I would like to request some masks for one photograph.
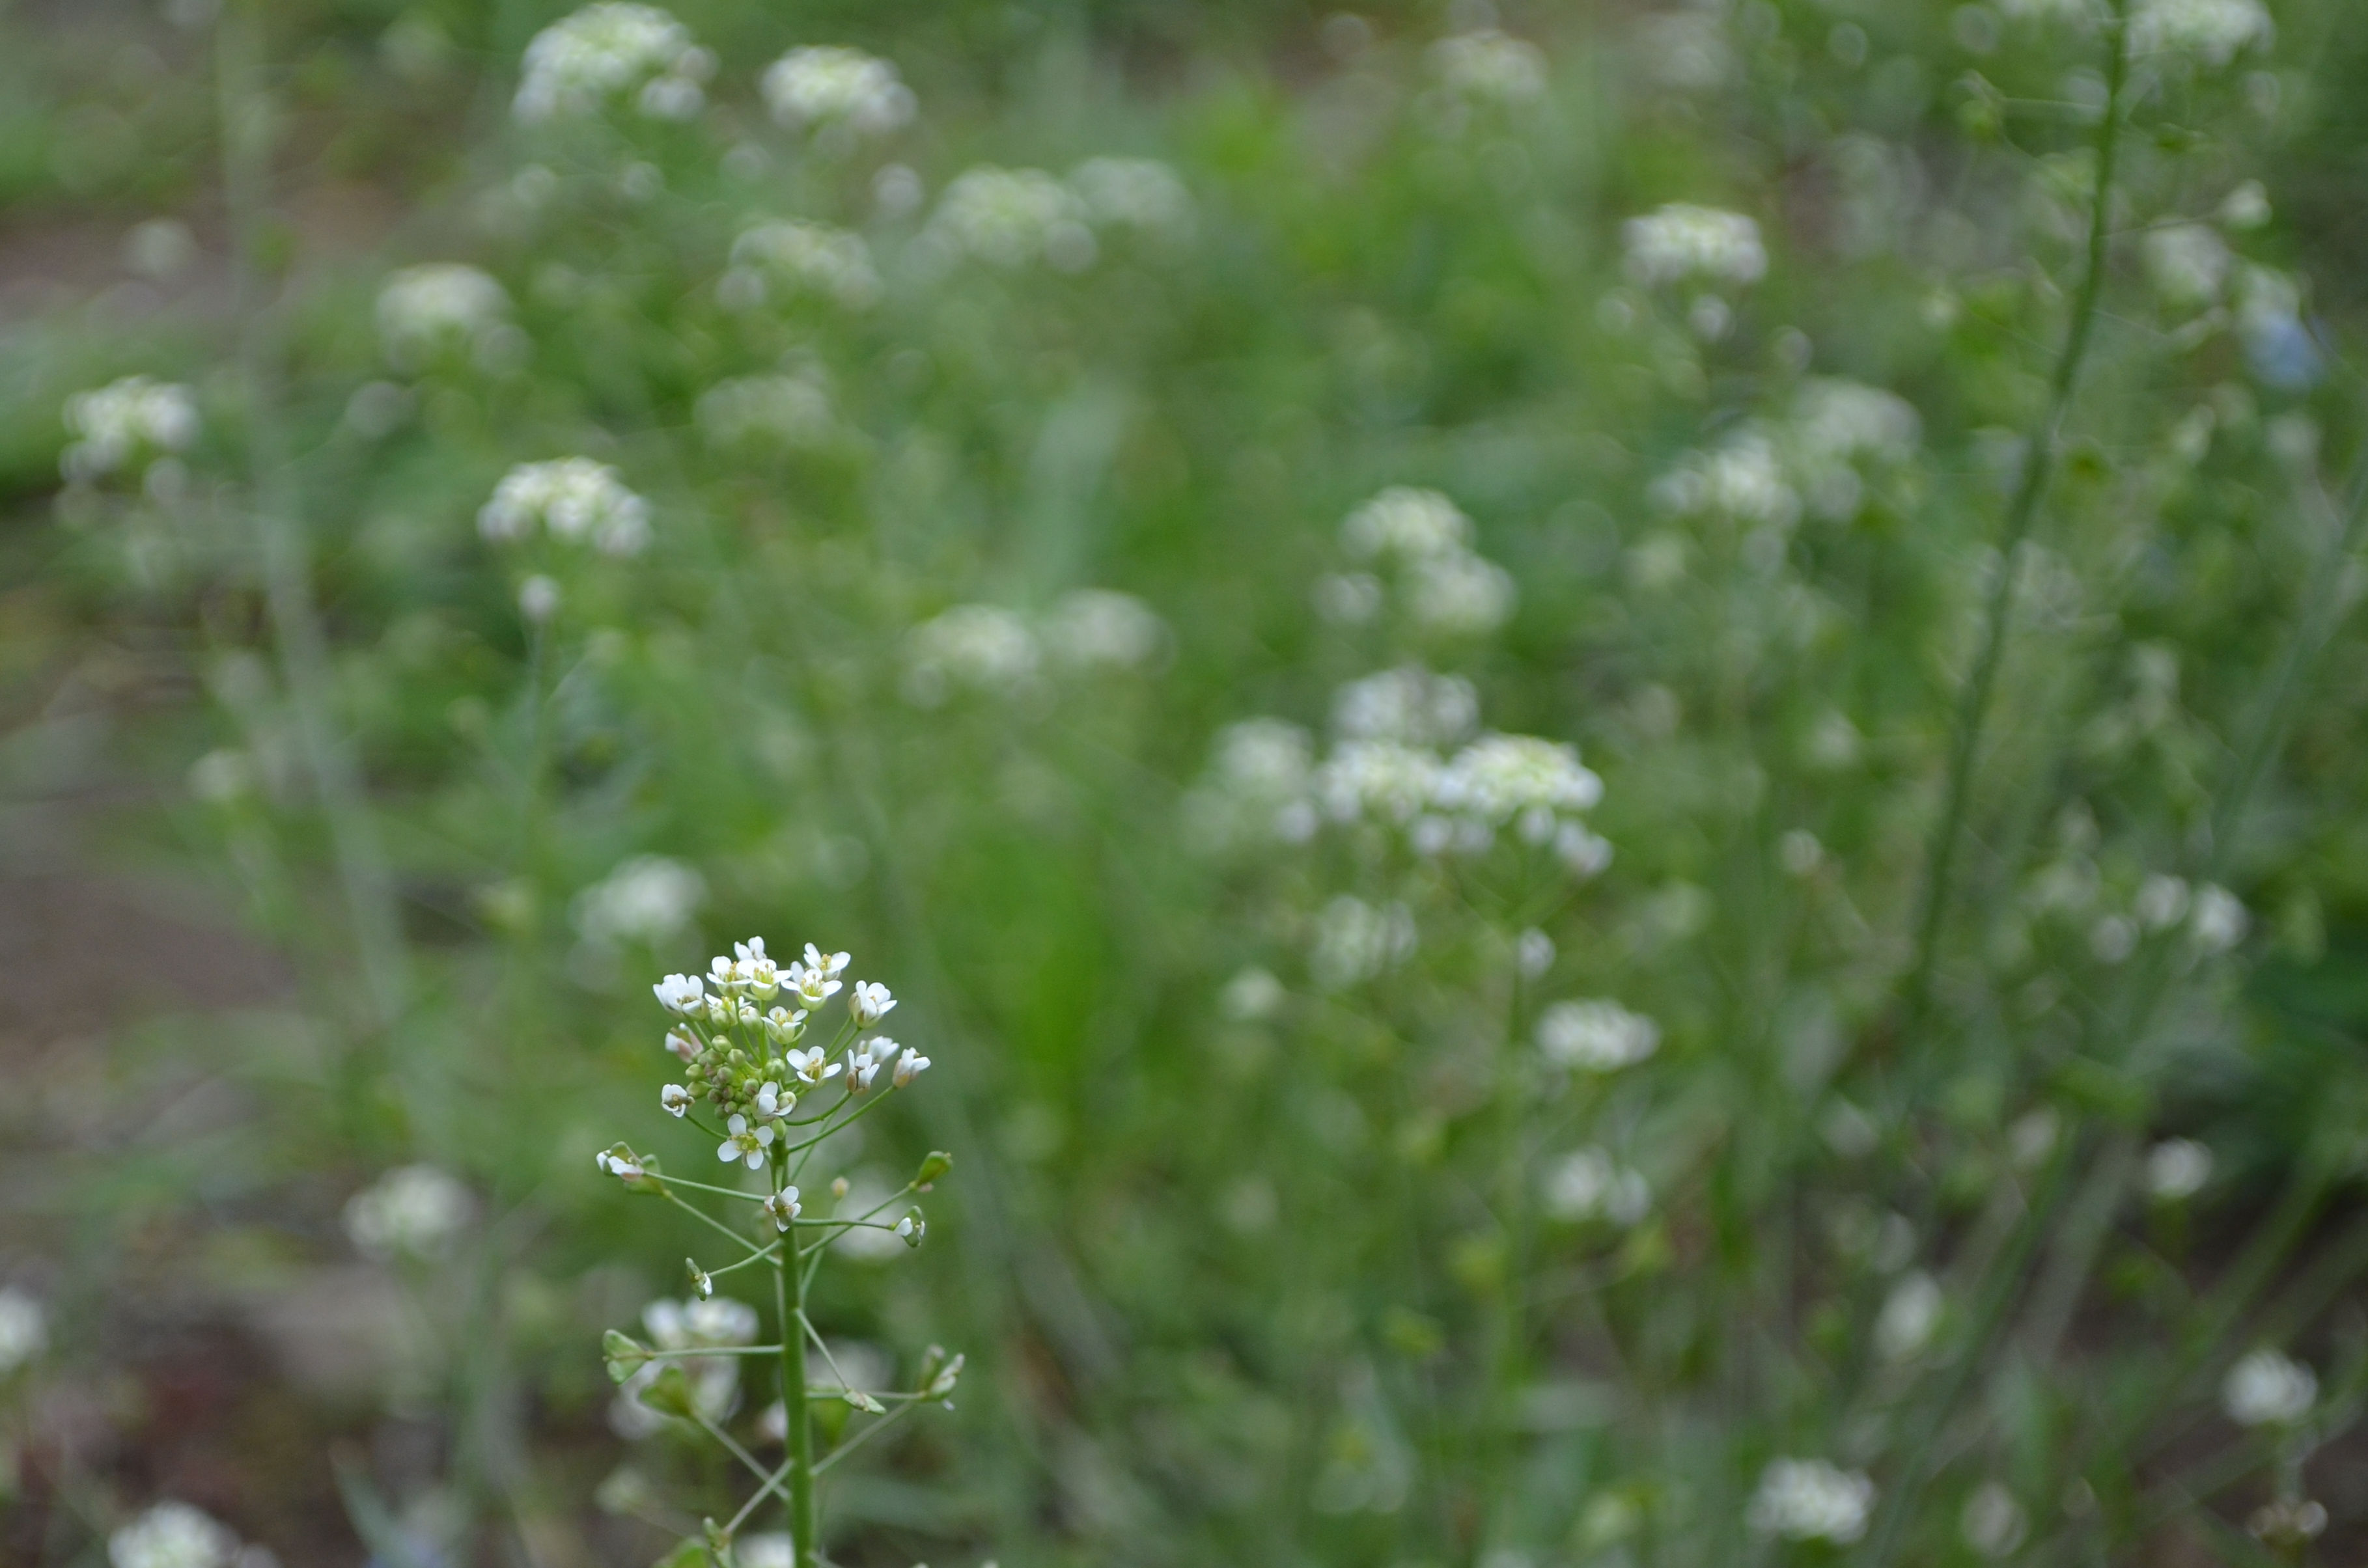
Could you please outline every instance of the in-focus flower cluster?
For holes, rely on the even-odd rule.
[[[506,475],[477,516],[480,531],[487,540],[501,542],[524,540],[540,526],[552,538],[568,542],[586,542],[604,554],[631,557],[645,548],[650,537],[648,503],[622,484],[614,468],[583,456],[517,465]]]
[[[75,439],[64,449],[60,462],[63,475],[69,482],[92,483],[126,467],[135,459],[183,452],[195,443],[201,423],[190,388],[135,374],[67,399],[63,422]]]
[[[630,97],[637,111],[650,118],[677,120],[693,119],[704,106],[703,85],[716,68],[713,54],[697,45],[683,25],[664,9],[626,0],[600,0],[537,32],[525,51],[522,78],[512,107],[520,122],[534,123],[591,116],[613,100]]]
[[[846,46],[806,46],[791,49],[765,71],[760,90],[776,122],[790,130],[832,131],[859,136],[878,136],[899,129],[913,118],[916,101],[892,62]]]
[[[458,350],[484,364],[497,364],[512,356],[523,337],[509,322],[510,298],[498,281],[480,268],[462,263],[427,263],[404,268],[392,275],[379,292],[374,314],[388,359],[404,369],[416,369],[442,353]]]
[[[740,233],[731,247],[730,266],[718,285],[718,297],[729,309],[749,310],[773,301],[814,296],[854,311],[876,302],[882,287],[867,244],[860,235],[824,223],[781,219],[758,224]]]

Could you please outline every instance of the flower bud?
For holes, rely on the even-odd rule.
[[[951,1153],[933,1150],[924,1158],[915,1178],[916,1189],[926,1191],[930,1189],[935,1182],[950,1172],[952,1163]]]
[[[605,1367],[613,1382],[622,1383],[651,1358],[651,1353],[647,1347],[620,1331],[609,1330],[603,1336],[602,1345]]]

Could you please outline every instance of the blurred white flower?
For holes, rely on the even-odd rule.
[[[1647,1059],[1658,1049],[1660,1029],[1655,1021],[1607,999],[1555,1002],[1541,1013],[1535,1028],[1540,1051],[1553,1065],[1599,1073],[1614,1071]]]
[[[192,1506],[176,1501],[159,1503],[108,1537],[108,1554],[113,1568],[229,1568],[239,1554],[240,1540],[230,1528]]]
[[[1140,668],[1156,662],[1167,644],[1167,625],[1146,604],[1133,596],[1108,589],[1084,587],[1064,596],[1045,620],[1042,631],[1043,642],[1054,657],[1076,665]]]
[[[1555,944],[1543,930],[1532,927],[1520,932],[1516,943],[1516,963],[1522,977],[1529,980],[1538,979],[1550,970],[1555,959]]]
[[[1586,811],[1600,801],[1601,778],[1581,764],[1576,747],[1536,737],[1491,733],[1464,747],[1436,775],[1431,800],[1440,810],[1474,818],[1493,828],[1518,822],[1524,838],[1536,844],[1549,841],[1557,815]]]
[[[1175,238],[1190,233],[1195,223],[1194,205],[1189,190],[1171,166],[1156,160],[1101,156],[1087,160],[1071,172],[1068,183],[1079,199],[1089,222],[1101,228],[1129,228]]]
[[[894,1199],[895,1191],[885,1180],[871,1172],[858,1172],[848,1178],[848,1191],[835,1203],[834,1215],[838,1218],[854,1219],[872,1213]],[[860,1259],[881,1261],[902,1256],[907,1249],[890,1231],[850,1225],[831,1239],[832,1249]]]
[[[1392,561],[1402,564],[1460,554],[1469,548],[1473,534],[1472,522],[1447,496],[1436,490],[1395,485],[1378,494],[1349,514],[1341,528],[1342,547],[1358,561]]]
[[[2214,68],[2226,66],[2239,51],[2255,45],[2265,47],[2274,39],[2274,24],[2260,0],[2136,0],[2127,21],[2131,51],[2141,56],[2165,51],[2192,54]]]
[[[750,1532],[737,1535],[733,1545],[733,1557],[739,1568],[796,1568],[793,1539],[786,1532]]]
[[[2021,1545],[2027,1533],[2027,1518],[2023,1509],[2005,1486],[1993,1480],[1978,1487],[1968,1499],[1959,1524],[1965,1542],[1982,1556],[1995,1559],[2006,1557]]]
[[[2143,1185],[2149,1195],[2163,1201],[2177,1201],[2192,1196],[2203,1187],[2209,1179],[2214,1160],[2209,1147],[2194,1140],[2176,1138],[2160,1141],[2148,1151],[2143,1170]]]
[[[2208,955],[2226,952],[2241,942],[2250,925],[2249,915],[2241,902],[2230,892],[2215,884],[2205,883],[2195,889],[2190,927],[2192,937],[2197,947]]]
[[[694,407],[694,419],[707,443],[719,449],[762,441],[807,448],[823,443],[833,434],[834,423],[829,395],[814,377],[797,375],[761,375],[722,381],[702,393]]]
[[[2146,235],[2141,250],[2147,276],[2157,295],[2169,305],[2183,309],[2199,309],[2219,299],[2234,269],[2235,256],[2220,235],[2206,224],[2175,223],[2154,230]]]
[[[1545,1211],[1553,1218],[1572,1223],[1601,1216],[1622,1226],[1634,1225],[1643,1219],[1650,1210],[1651,1191],[1640,1173],[1619,1166],[1604,1150],[1589,1146],[1565,1155],[1550,1165],[1543,1184],[1542,1201]]]
[[[791,130],[837,126],[859,135],[881,135],[900,128],[913,119],[916,102],[893,62],[851,48],[834,46],[804,46],[789,51],[767,69],[761,80],[761,90],[775,121]]]
[[[2149,931],[2162,931],[2177,926],[2185,918],[2192,905],[2192,891],[2185,880],[2172,876],[2157,874],[2148,876],[2142,884],[2134,901],[2134,912],[2141,924]]]
[[[928,247],[950,256],[966,256],[1006,269],[1041,262],[1064,272],[1080,271],[1095,260],[1096,247],[1083,199],[1064,182],[1040,169],[1010,170],[983,165],[958,175],[943,190],[922,236]]]
[[[648,502],[621,484],[613,467],[582,457],[517,465],[505,476],[478,515],[479,530],[487,540],[498,542],[522,540],[540,524],[552,538],[568,542],[587,542],[606,555],[631,556],[645,549],[650,536]]]
[[[518,597],[521,615],[529,624],[540,625],[546,623],[556,615],[562,601],[562,590],[556,580],[547,574],[533,574],[521,582]]]
[[[67,480],[90,483],[123,468],[136,455],[186,451],[196,441],[200,424],[194,395],[187,385],[161,382],[143,375],[132,375],[96,390],[74,394],[64,403],[63,424],[77,438],[63,450],[61,470]]]
[[[1435,755],[1426,750],[1385,741],[1354,741],[1339,745],[1316,771],[1313,782],[1314,793],[1329,817],[1345,824],[1361,820],[1401,827],[1410,823],[1431,802],[1441,765]]]
[[[1310,971],[1320,987],[1339,991],[1372,979],[1413,952],[1417,937],[1411,911],[1397,902],[1377,907],[1345,893],[1330,901],[1317,916],[1310,955]]]
[[[1941,1318],[1945,1301],[1940,1284],[1929,1274],[1919,1271],[1905,1276],[1891,1290],[1879,1314],[1873,1333],[1877,1354],[1886,1360],[1904,1360],[1918,1354],[1929,1344]]]
[[[1417,625],[1450,635],[1475,635],[1495,630],[1509,617],[1517,594],[1509,573],[1474,553],[1437,555],[1413,563],[1406,579],[1407,610]]]
[[[1297,816],[1309,812],[1307,798],[1313,781],[1314,756],[1311,737],[1300,727],[1279,720],[1261,718],[1235,722],[1218,734],[1211,768],[1188,802],[1189,818],[1197,834],[1214,846],[1274,838],[1304,838],[1314,822],[1298,823]]]
[[[1764,276],[1769,261],[1756,223],[1745,215],[1679,202],[1626,222],[1622,230],[1629,276],[1646,286],[1663,286],[1696,279],[1716,284],[1750,284]]]
[[[5,1377],[41,1354],[48,1343],[46,1314],[39,1300],[15,1286],[0,1287],[0,1379]]]
[[[1800,517],[1802,499],[1789,481],[1775,446],[1763,432],[1748,429],[1711,452],[1691,452],[1650,487],[1651,498],[1664,509],[1678,516],[1710,516],[1780,528],[1788,528]]]
[[[1478,698],[1471,683],[1460,677],[1435,674],[1418,665],[1405,665],[1350,681],[1335,691],[1331,706],[1332,728],[1342,739],[1391,741],[1412,745],[1451,744],[1468,734],[1478,720]]]
[[[719,286],[719,298],[729,309],[752,310],[772,297],[821,296],[846,309],[862,309],[877,301],[882,287],[867,244],[859,234],[825,224],[800,220],[777,220],[757,224],[740,233],[730,248],[730,266]]]
[[[663,1429],[667,1421],[637,1397],[669,1365],[679,1367],[690,1385],[693,1405],[711,1421],[720,1421],[730,1415],[738,1399],[739,1358],[725,1356],[693,1356],[644,1363],[625,1380],[610,1407],[609,1423],[620,1437],[638,1440]],[[644,1307],[642,1319],[655,1348],[672,1352],[744,1346],[755,1343],[759,1323],[755,1308],[729,1297],[712,1296],[682,1301],[660,1299]]]
[[[2222,1384],[2223,1406],[2231,1420],[2241,1426],[2291,1425],[2308,1414],[2317,1396],[2317,1380],[2310,1368],[2266,1346],[2249,1352],[2231,1367]]]
[[[1266,969],[1253,966],[1238,971],[1226,983],[1220,995],[1220,1008],[1225,1017],[1236,1022],[1258,1022],[1273,1017],[1288,1000],[1288,994],[1281,981]]]
[[[1018,616],[996,606],[972,604],[954,607],[914,629],[909,638],[905,696],[917,707],[938,707],[954,687],[1007,695],[1030,683],[1037,671],[1040,658],[1036,640]]]
[[[600,0],[537,32],[525,51],[521,81],[513,103],[513,114],[524,124],[589,116],[612,98],[631,94],[639,111],[654,119],[686,119],[695,117],[705,103],[701,85],[713,72],[715,61],[675,17],[655,6],[618,0]]]
[[[677,859],[644,854],[620,862],[605,879],[578,893],[572,906],[572,918],[580,935],[588,942],[611,945],[629,942],[657,946],[685,931],[708,893],[704,881],[694,869]]]
[[[1824,1460],[1779,1459],[1767,1467],[1747,1512],[1747,1521],[1755,1531],[1795,1540],[1822,1540],[1844,1545],[1857,1541],[1864,1534],[1876,1491],[1863,1472],[1844,1471]]]
[[[354,1195],[346,1205],[343,1219],[347,1236],[365,1256],[383,1261],[400,1255],[430,1259],[442,1254],[468,1221],[475,1207],[470,1190],[454,1177],[434,1165],[420,1164],[393,1169],[373,1185]]]
[[[460,263],[427,263],[399,269],[381,286],[375,306],[376,322],[388,358],[402,368],[415,368],[440,349],[452,346],[469,350],[497,349],[514,331],[509,325],[510,298],[497,280],[478,267]]]
[[[1428,52],[1432,69],[1448,91],[1469,100],[1512,106],[1543,97],[1547,85],[1547,59],[1536,46],[1490,27],[1435,41]]]

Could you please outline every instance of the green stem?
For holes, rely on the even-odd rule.
[[[786,1246],[775,1262],[777,1311],[781,1325],[780,1381],[784,1412],[790,1486],[789,1522],[794,1568],[815,1568],[819,1561],[814,1492],[813,1433],[809,1410],[805,1338],[797,1329],[805,1320],[808,1273],[796,1268]],[[785,1175],[786,1152],[777,1152],[773,1157],[777,1182]]]

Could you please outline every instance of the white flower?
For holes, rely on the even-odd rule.
[[[764,222],[743,232],[734,242],[730,255],[732,266],[722,287],[725,303],[744,310],[764,302],[774,286],[787,295],[809,294],[825,298],[847,309],[862,309],[878,301],[882,287],[867,244],[860,235],[818,222],[787,220]]]
[[[815,1046],[789,1051],[784,1059],[791,1071],[800,1079],[807,1084],[818,1085],[836,1074],[838,1069],[823,1047]]]
[[[1904,1360],[1919,1353],[1930,1342],[1941,1316],[1946,1301],[1938,1282],[1930,1275],[1919,1270],[1903,1278],[1887,1297],[1874,1326],[1873,1338],[1877,1354],[1886,1360]]]
[[[1391,741],[1411,745],[1450,744],[1468,734],[1478,719],[1478,697],[1470,682],[1455,676],[1437,675],[1418,665],[1406,665],[1352,680],[1337,690],[1332,700],[1332,726],[1343,739]]]
[[[1713,451],[1691,453],[1650,488],[1653,499],[1667,510],[1679,516],[1709,516],[1782,529],[1797,521],[1802,506],[1800,496],[1789,482],[1774,445],[1764,433],[1748,429]]]
[[[869,1028],[874,1026],[897,1005],[886,986],[878,983],[857,983],[850,993],[848,1005],[849,1012],[859,1028]]]
[[[1876,1491],[1863,1472],[1844,1471],[1824,1460],[1780,1459],[1768,1465],[1746,1516],[1752,1529],[1794,1540],[1822,1540],[1843,1545],[1857,1541],[1865,1531]]]
[[[2210,304],[2220,297],[2234,269],[2235,256],[2224,240],[2209,226],[2199,223],[2177,223],[2156,229],[2146,234],[2142,248],[2146,273],[2157,294],[2170,306],[2194,310]]]
[[[160,382],[141,374],[118,380],[100,389],[74,394],[64,404],[63,424],[77,437],[62,455],[62,472],[69,481],[93,481],[124,467],[135,454],[144,451],[167,453],[186,450],[195,442],[200,425],[194,395],[186,385]]]
[[[661,1093],[661,1107],[666,1113],[677,1119],[683,1118],[695,1100],[691,1092],[685,1085],[669,1083],[663,1087]]]
[[[766,1199],[760,1206],[768,1217],[771,1218],[780,1232],[787,1233],[801,1212],[799,1188],[790,1186]]]
[[[2190,930],[2194,944],[2206,954],[2225,953],[2241,942],[2251,922],[2240,900],[2223,887],[2208,883],[2195,889]]]
[[[794,1111],[797,1098],[794,1091],[785,1090],[781,1085],[770,1081],[761,1084],[753,1097],[752,1104],[759,1121],[769,1121]]]
[[[1471,521],[1446,495],[1435,490],[1395,485],[1378,494],[1352,511],[1341,525],[1342,546],[1352,558],[1361,561],[1394,561],[1403,564],[1463,553],[1474,533]]]
[[[1442,810],[1471,815],[1495,827],[1541,811],[1550,814],[1583,812],[1599,803],[1603,790],[1600,777],[1581,765],[1575,746],[1529,736],[1489,734],[1460,751],[1437,776],[1432,791],[1433,802]],[[1550,835],[1535,835],[1540,842]]]
[[[657,7],[618,0],[600,0],[542,29],[529,42],[524,56],[521,82],[512,106],[515,116],[525,124],[592,115],[609,99],[632,93],[639,111],[653,118],[684,119],[696,116],[704,102],[700,85],[713,71],[714,60],[673,17]]]
[[[1239,1022],[1256,1022],[1273,1017],[1289,999],[1282,983],[1266,969],[1253,966],[1238,971],[1227,982],[1220,995],[1220,1008],[1227,1017]]]
[[[239,1553],[239,1539],[231,1529],[196,1507],[175,1500],[159,1503],[109,1536],[107,1551],[113,1568],[228,1568]]]
[[[1554,1065],[1600,1073],[1614,1071],[1648,1059],[1658,1048],[1660,1030],[1652,1019],[1626,1009],[1614,1001],[1601,1000],[1559,1001],[1542,1011],[1535,1034],[1542,1053]]]
[[[1154,160],[1104,156],[1088,159],[1070,173],[1069,184],[1076,193],[1090,222],[1099,226],[1130,228],[1174,236],[1189,233],[1194,223],[1194,206],[1187,187],[1169,165]]]
[[[1055,607],[1043,627],[1043,641],[1052,654],[1074,665],[1139,669],[1156,659],[1167,643],[1167,625],[1143,601],[1130,595],[1107,589],[1085,588],[1067,594]]]
[[[2240,51],[2253,45],[2268,46],[2275,34],[2272,20],[2259,0],[2138,0],[2128,19],[2130,45],[2133,54],[2176,51],[2194,54],[2214,68],[2225,66]]]
[[[701,394],[694,407],[694,420],[710,446],[728,448],[755,443],[777,443],[791,447],[813,447],[826,441],[835,428],[829,395],[816,378],[809,376],[768,375],[731,379],[717,383]]]
[[[1328,902],[1316,919],[1310,958],[1310,971],[1320,986],[1338,991],[1371,979],[1414,950],[1417,936],[1411,911],[1402,903],[1375,907],[1345,893]]]
[[[603,946],[627,942],[658,945],[682,933],[707,895],[706,884],[698,872],[683,862],[661,856],[636,856],[619,864],[605,879],[577,895],[570,910],[576,929],[588,942]]]
[[[1297,818],[1309,813],[1306,799],[1313,763],[1313,747],[1307,733],[1297,726],[1275,719],[1254,719],[1235,723],[1218,734],[1209,774],[1191,791],[1186,801],[1187,824],[1204,846],[1219,848],[1307,836]]]
[[[499,344],[507,335],[510,298],[497,280],[478,267],[460,263],[427,263],[397,270],[381,287],[375,306],[376,322],[388,358],[400,367],[415,367],[448,345],[472,349]]]
[[[2248,1353],[2231,1367],[2222,1384],[2223,1405],[2230,1419],[2241,1426],[2290,1425],[2308,1415],[2317,1394],[2317,1381],[2312,1369],[2270,1347],[2260,1347]]]
[[[621,1144],[596,1153],[596,1165],[599,1170],[629,1183],[643,1177],[644,1171],[642,1162]]]
[[[923,1364],[928,1381],[921,1392],[926,1399],[941,1400],[951,1395],[967,1358],[960,1352],[937,1366],[944,1353],[937,1346],[931,1346]]]
[[[38,1299],[13,1286],[0,1287],[0,1378],[7,1375],[42,1353],[47,1344],[46,1315]]]
[[[704,1047],[693,1030],[686,1027],[678,1025],[669,1028],[664,1039],[664,1045],[669,1053],[687,1064],[695,1060]]]
[[[704,999],[702,982],[698,977],[676,973],[667,975],[652,988],[657,998],[668,1010],[684,1015],[689,1015],[701,1008]]]
[[[1651,214],[1627,220],[1622,231],[1628,272],[1639,282],[1649,286],[1668,285],[1697,278],[1715,284],[1749,284],[1763,277],[1769,262],[1756,222],[1745,215],[1688,204],[1668,204]]]
[[[619,556],[635,555],[647,546],[650,532],[648,502],[621,484],[613,468],[583,456],[515,466],[478,513],[479,530],[489,541],[505,542],[524,540],[539,524],[554,539],[566,542],[587,542],[603,553]]]
[[[1007,694],[1026,686],[1037,673],[1039,655],[1035,639],[1017,616],[997,607],[973,604],[955,607],[914,629],[909,640],[909,660],[904,688],[906,699],[921,708],[939,706],[951,687]]]
[[[2214,1161],[2209,1147],[2194,1140],[2175,1138],[2157,1142],[2147,1153],[2143,1172],[2143,1183],[2149,1195],[2163,1201],[2179,1201],[2193,1195],[2208,1182]]]
[[[762,93],[776,122],[792,130],[840,125],[855,134],[878,135],[897,130],[912,119],[916,102],[892,62],[854,49],[836,46],[805,46],[791,50],[766,70],[761,81]]]
[[[2157,874],[2147,877],[2141,886],[2134,902],[2134,911],[2142,925],[2153,931],[2166,930],[2180,924],[2186,916],[2192,905],[2192,890],[2184,879]]]
[[[562,601],[562,589],[557,581],[545,574],[529,574],[521,584],[518,594],[518,603],[521,615],[529,622],[537,626],[546,624],[556,615]]]
[[[794,1544],[792,1537],[785,1532],[748,1532],[738,1535],[734,1542],[733,1556],[739,1568],[799,1568],[794,1560]]]
[[[859,1047],[849,1051],[844,1068],[847,1092],[851,1095],[866,1092],[871,1087],[882,1063],[862,1048]]]
[[[750,1169],[759,1168],[765,1162],[767,1152],[774,1140],[775,1128],[768,1123],[752,1128],[745,1115],[734,1113],[727,1119],[726,1127],[727,1136],[718,1148],[718,1160],[728,1163],[741,1158]]]
[[[1961,1518],[1961,1531],[1968,1545],[1983,1557],[2004,1558],[2021,1545],[2027,1532],[2027,1518],[2021,1506],[2005,1485],[1991,1480],[1976,1489],[1967,1501]]]
[[[1843,379],[1813,377],[1803,383],[1795,397],[1790,426],[1793,441],[1805,460],[1813,464],[1867,460],[1889,462],[1902,461],[1913,453],[1920,439],[1921,419],[1913,405],[1890,392]]]
[[[1642,1220],[1650,1208],[1651,1192],[1641,1174],[1618,1166],[1604,1150],[1589,1147],[1565,1155],[1549,1168],[1543,1187],[1543,1202],[1548,1215],[1565,1221],[1579,1221],[1601,1215],[1624,1227]]]
[[[826,982],[837,980],[844,971],[850,960],[850,954],[845,951],[825,954],[814,944],[810,942],[804,945],[803,960],[805,969]]]
[[[767,1011],[760,1021],[768,1040],[777,1044],[790,1044],[802,1037],[807,1012],[803,1007],[794,1011],[776,1005]],[[801,966],[792,963],[787,981],[794,988],[798,983],[797,977]]]
[[[394,1169],[348,1200],[344,1211],[345,1229],[358,1249],[369,1257],[383,1259],[401,1254],[427,1258],[439,1254],[468,1221],[474,1205],[467,1187],[432,1165],[416,1165]]]
[[[1504,569],[1474,553],[1442,554],[1416,562],[1409,568],[1406,583],[1407,611],[1417,625],[1448,635],[1471,636],[1495,630],[1508,618],[1517,596],[1512,577]]]
[[[931,1065],[930,1059],[908,1048],[896,1058],[893,1074],[893,1084],[899,1088],[906,1086]]]
[[[1091,264],[1097,252],[1084,200],[1064,183],[1039,168],[1010,170],[983,165],[958,175],[944,189],[922,235],[928,247],[949,256],[967,256],[1007,270],[1040,261],[1064,272],[1078,271]]]
[[[814,951],[810,944],[808,948],[808,961],[792,961],[787,972],[788,984],[807,1009],[818,1008],[843,986],[833,977],[837,971],[811,962]]]
[[[1533,45],[1489,27],[1434,42],[1428,52],[1431,66],[1448,90],[1466,99],[1508,105],[1528,102],[1543,97],[1546,85],[1546,62],[1543,53]]]
[[[1330,816],[1342,823],[1362,820],[1404,826],[1432,801],[1440,766],[1435,753],[1385,741],[1356,741],[1338,746],[1314,776],[1314,793]]]

